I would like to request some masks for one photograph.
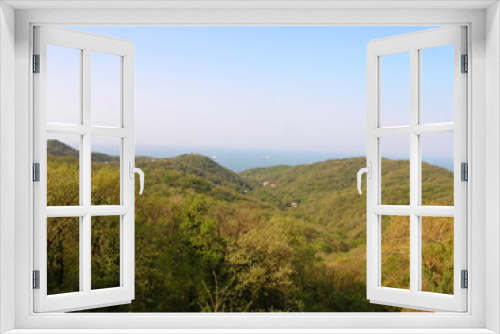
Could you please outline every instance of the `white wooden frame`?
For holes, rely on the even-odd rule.
[[[134,268],[135,264],[134,253],[135,206],[134,179],[129,177],[130,162],[135,161],[134,126],[133,83],[134,45],[129,41],[59,28],[36,26],[34,30],[34,53],[40,55],[40,73],[34,74],[34,162],[40,163],[40,181],[33,184],[34,204],[34,270],[40,270],[40,289],[34,289],[34,312],[71,311],[127,303],[134,299]],[[81,76],[81,97],[80,124],[73,125],[69,124],[46,123],[46,106],[47,48],[48,44],[74,48],[80,50]],[[47,295],[47,217],[80,217],[79,269],[80,283],[80,291],[76,292],[52,295]],[[80,134],[80,206],[47,206],[47,133]],[[91,52],[100,52],[119,56],[121,65],[121,119],[119,128],[113,128],[92,126],[90,105],[91,97]],[[91,285],[91,216],[120,215],[120,287],[92,290]],[[92,135],[120,137],[120,205],[100,206],[91,206],[91,141]]]
[[[367,179],[367,298],[374,303],[429,310],[466,311],[467,290],[461,288],[461,270],[467,270],[467,237],[467,182],[461,182],[460,166],[462,162],[467,163],[467,73],[461,73],[461,55],[466,54],[466,26],[456,26],[434,29],[371,41],[367,47],[367,91],[367,161],[372,167],[372,177]],[[421,124],[420,100],[421,82],[421,49],[454,44],[454,122],[439,124]],[[421,216],[435,216],[454,217],[454,295],[449,295],[421,291]],[[454,207],[422,206],[421,201],[421,155],[420,134],[454,133]],[[409,51],[410,60],[410,126],[381,128],[381,56]],[[385,287],[381,285],[382,262],[381,257],[381,215],[402,215],[410,217],[410,290]],[[381,139],[389,136],[408,136],[410,140],[410,206],[381,205]]]
[[[156,2],[151,10],[152,2],[127,2],[127,6],[134,6],[143,10],[117,9],[117,2],[83,2],[73,5],[66,2],[50,3],[40,2],[20,2],[18,7],[33,8],[67,7],[62,10],[16,10],[16,20],[0,20],[8,29],[0,30],[0,34],[16,36],[16,85],[0,85],[1,102],[13,106],[11,97],[15,95],[16,118],[14,123],[12,108],[0,108],[4,121],[16,129],[16,146],[7,146],[0,151],[1,157],[13,157],[16,151],[15,245],[6,241],[15,234],[1,235],[0,262],[3,268],[1,289],[2,305],[0,311],[3,318],[11,320],[2,323],[3,331],[16,328],[16,333],[34,333],[43,328],[56,332],[72,333],[77,328],[88,328],[86,332],[95,333],[128,328],[127,332],[182,332],[173,328],[192,328],[186,332],[198,333],[211,331],[223,333],[244,332],[241,328],[253,328],[252,332],[265,333],[299,332],[332,333],[348,332],[341,328],[351,328],[348,333],[491,333],[500,331],[500,265],[498,260],[500,255],[498,218],[500,214],[497,202],[500,198],[498,164],[500,157],[499,116],[497,111],[500,104],[498,93],[500,86],[500,16],[497,4],[471,1],[441,2],[402,1],[397,4],[374,1],[369,3],[357,2],[332,2],[320,8],[316,2],[301,3],[296,6],[284,1],[278,5],[259,2],[241,9],[229,9],[220,3],[203,6],[193,2],[179,10],[173,5],[168,9],[157,9],[167,5]],[[468,79],[471,89],[468,101],[472,111],[469,115],[470,150],[471,156],[470,174],[474,181],[469,184],[472,203],[468,214],[472,219],[469,267],[470,271],[469,308],[468,314],[336,314],[212,315],[82,315],[76,316],[30,314],[30,263],[26,262],[32,240],[29,235],[31,217],[30,206],[30,115],[30,26],[35,23],[56,24],[169,25],[343,25],[427,25],[465,24],[469,26],[471,65],[475,74]],[[8,159],[2,159],[0,177],[10,177]],[[0,61],[3,70],[14,67],[13,61],[3,56]],[[112,7],[114,11],[98,11],[90,9],[70,9],[75,6],[79,8]],[[3,231],[11,231],[12,223],[4,219],[0,226]],[[7,16],[14,11],[3,2],[0,7]],[[0,50],[8,53],[10,44],[4,38]],[[3,196],[0,200],[2,211],[9,208]],[[13,282],[16,278],[15,297],[11,287],[5,282]],[[5,132],[0,132],[3,143],[11,137]],[[8,317],[15,303],[15,320]],[[158,330],[130,330],[139,326]],[[489,174],[489,182],[485,183],[485,169]],[[6,191],[14,191],[13,184]],[[291,328],[303,328],[294,332]],[[14,0],[11,5],[18,6]]]

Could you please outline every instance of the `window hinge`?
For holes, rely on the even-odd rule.
[[[468,164],[466,163],[461,163],[461,181],[468,181]]]
[[[461,288],[463,289],[467,289],[468,287],[468,271],[466,270],[461,270]]]
[[[33,273],[33,278],[32,276],[33,282],[33,286],[32,284],[33,289],[40,289],[40,271],[38,270],[34,270]]]
[[[34,54],[33,57],[33,73],[40,73],[40,55],[38,54]]]
[[[32,178],[34,182],[39,182],[40,180],[40,164],[38,163],[34,163],[32,173],[33,173]]]
[[[462,54],[461,57],[461,73],[468,73],[468,55]]]

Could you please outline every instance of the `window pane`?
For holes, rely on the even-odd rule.
[[[79,280],[79,237],[80,217],[62,217],[58,218],[47,218],[47,295],[64,293],[75,292],[80,291]]]
[[[91,253],[91,274],[92,272],[91,285],[91,289],[99,289],[116,287],[120,287],[120,216],[101,216],[91,218],[92,237]]]
[[[389,137],[381,138],[381,184],[382,188],[381,193],[381,205],[410,205],[410,154],[409,156],[410,147],[409,136],[403,137]]]
[[[120,205],[120,160],[121,138],[115,137],[92,136],[92,141],[92,184],[91,205]]]
[[[421,135],[422,173],[422,205],[447,206],[454,206],[454,172],[453,161],[454,137],[453,133],[440,134]]]
[[[382,240],[381,247],[382,275],[381,280],[382,286],[395,288],[410,289],[410,217],[406,216],[381,216],[381,225]]]
[[[421,217],[422,249],[422,291],[450,294],[454,294],[454,219],[450,217]]]
[[[381,66],[380,70],[381,80],[380,88],[381,108],[381,127],[401,126],[410,125],[410,59],[409,52],[401,53],[381,56]]]
[[[119,56],[95,52],[91,52],[91,124],[99,126],[120,127],[121,123],[121,57]]]
[[[80,62],[81,54],[81,50],[72,48],[51,45],[47,45],[47,71],[46,75],[47,85],[46,105],[47,109],[46,114],[47,122],[75,124],[80,124],[81,106],[81,67]]]
[[[80,180],[79,167],[79,154],[81,136],[77,135],[47,133],[47,206],[76,206],[80,205],[79,192],[79,184]]]
[[[421,124],[435,123],[453,122],[454,104],[454,45],[447,45],[426,49],[420,50],[421,60]]]

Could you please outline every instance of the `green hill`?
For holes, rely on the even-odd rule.
[[[356,172],[366,165],[365,158],[351,158],[330,160],[308,165],[292,166],[280,166],[253,169],[242,172],[242,176],[254,185],[254,189],[249,194],[273,204],[306,224],[312,240],[321,246],[322,256],[327,263],[327,269],[336,272],[338,281],[343,282],[355,281],[364,282],[366,273],[366,197],[358,194],[356,187]],[[453,218],[425,217],[422,220],[422,239],[423,269],[422,282],[424,291],[447,293],[453,293]],[[409,288],[409,217],[385,216],[382,220],[382,246],[384,255],[382,259],[383,271],[383,285],[394,287]],[[382,159],[382,204],[395,205],[409,205],[409,161]],[[422,163],[422,205],[453,206],[453,173],[438,166]],[[367,188],[363,181],[363,194]]]
[[[158,159],[147,157],[138,157],[136,163],[146,174],[145,194],[136,197],[136,298],[131,304],[107,308],[101,311],[168,312],[265,312],[281,311],[338,312],[401,311],[401,309],[371,304],[365,299],[366,255],[366,200],[356,190],[356,172],[365,165],[365,158],[335,159],[308,165],[261,168],[236,173],[201,155],[189,154],[172,158]],[[453,222],[448,218],[429,217],[422,221],[423,285],[426,291],[452,293],[453,251]],[[57,218],[48,225],[49,252],[49,292],[78,291],[78,224],[70,223],[72,218]],[[78,151],[55,141],[48,144],[48,205],[79,205],[79,179]],[[405,217],[390,216],[382,218],[383,250],[383,284],[404,289],[408,283],[409,273],[408,223]],[[95,227],[106,232],[93,238],[93,276],[104,288],[115,283],[120,260],[112,252],[118,243],[115,223],[104,217],[95,217]],[[119,157],[99,153],[100,160],[92,161],[92,205],[119,204]],[[409,191],[409,161],[382,159],[383,201],[387,204],[405,204]],[[440,167],[424,164],[422,176],[423,180],[424,204],[451,205],[453,196],[453,173]]]
[[[366,165],[365,158],[353,158],[351,159],[342,159],[330,160],[309,165],[290,166],[279,166],[262,169],[243,171],[242,175],[248,180],[254,180],[254,190],[250,193],[265,202],[273,203],[283,211],[288,212],[297,218],[309,223],[317,229],[326,230],[331,240],[327,242],[338,250],[346,250],[357,244],[364,243],[366,227],[366,206],[365,197],[358,194],[356,186],[356,174],[358,170]]]
[[[192,153],[181,155],[173,158],[153,159],[155,158],[142,157],[138,159],[137,165],[145,168],[160,169],[167,169],[176,170],[187,174],[191,174],[209,181],[216,185],[224,186],[240,193],[244,193],[250,189],[251,189],[251,185],[247,182],[238,174],[230,170],[223,167],[211,159],[202,155]]]
[[[58,157],[74,157],[79,158],[79,151],[70,146],[55,139],[47,140],[47,154]],[[91,160],[94,162],[104,162],[119,161],[119,157],[106,154],[102,153],[92,152],[91,155]]]
[[[59,157],[79,157],[79,151],[68,145],[58,140],[54,139],[50,139],[48,140],[47,141],[47,154]]]
[[[333,233],[338,242],[348,244],[348,248],[365,242],[366,223],[366,205],[365,196],[360,196],[357,190],[357,184],[356,175],[358,170],[366,166],[366,158],[335,159],[307,165],[291,166],[275,166],[267,168],[259,168],[247,170],[240,174],[253,185],[253,190],[249,193],[265,202],[271,203],[301,219],[318,226],[323,226]],[[405,160],[396,160],[382,159],[382,204],[399,205],[409,205],[409,162]],[[424,163],[422,174],[423,205],[453,205],[453,173],[440,167]],[[363,193],[365,193],[366,183],[363,179]]]

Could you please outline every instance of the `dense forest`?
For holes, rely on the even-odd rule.
[[[365,298],[366,282],[366,200],[356,192],[356,172],[365,165],[365,158],[335,159],[307,165],[258,168],[236,173],[201,155],[189,154],[165,159],[138,157],[135,164],[147,174],[143,196],[136,196],[136,297],[130,304],[94,310],[102,312],[360,312],[409,311],[403,309],[372,304]],[[453,294],[453,218],[422,218],[422,290]],[[48,294],[79,291],[78,260],[79,218],[48,218]],[[409,288],[409,218],[400,216],[383,216],[382,221],[382,285],[390,287]],[[92,217],[92,289],[119,286],[119,217]],[[56,140],[48,140],[48,205],[79,205],[79,170],[78,151]],[[119,157],[98,153],[92,153],[92,205],[120,204]],[[382,204],[409,204],[409,161],[382,159]],[[422,174],[423,205],[453,205],[453,173],[445,169],[424,163]]]

